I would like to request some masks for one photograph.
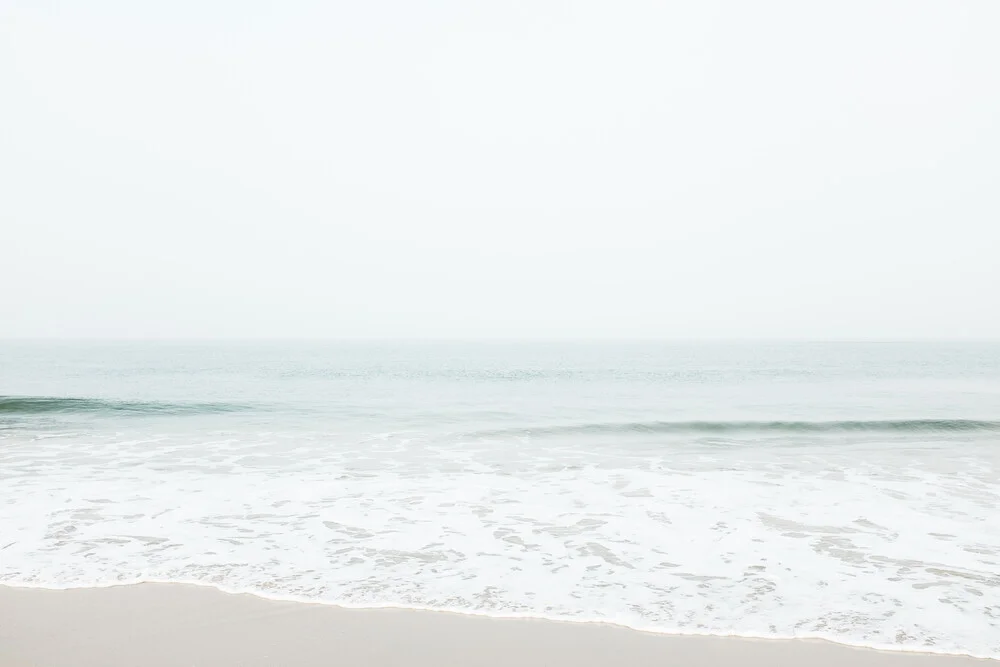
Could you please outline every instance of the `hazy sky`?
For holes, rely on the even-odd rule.
[[[993,0],[688,1],[412,0],[332,2],[0,0],[0,337],[710,337],[903,338],[1000,336],[1000,2]]]

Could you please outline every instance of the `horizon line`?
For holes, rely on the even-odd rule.
[[[790,337],[764,336],[728,337],[705,336],[697,337],[639,336],[604,336],[582,337],[554,336],[456,336],[252,336],[4,336],[0,336],[0,343],[21,342],[43,342],[114,343],[118,342],[183,343],[239,342],[244,343],[284,342],[321,343],[366,343],[370,342],[429,343],[709,343],[1000,343],[1000,337]]]

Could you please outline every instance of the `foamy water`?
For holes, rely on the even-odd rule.
[[[826,638],[862,646],[1000,656],[1000,346],[686,346],[506,346],[175,347],[33,346],[4,349],[0,406],[0,582],[64,588],[154,580],[192,582],[266,595],[356,606],[396,605],[489,614],[606,621],[663,632]]]

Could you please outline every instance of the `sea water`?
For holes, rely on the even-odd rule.
[[[781,637],[818,637],[855,645],[1000,658],[1000,343],[764,343],[264,342],[162,343],[0,342],[0,583],[59,588],[155,581],[190,582],[273,597],[362,607],[399,606],[481,614],[611,622],[658,632]]]

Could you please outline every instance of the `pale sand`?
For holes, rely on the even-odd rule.
[[[447,613],[390,609],[354,610],[323,605],[273,601],[246,595],[229,595],[210,588],[167,584],[142,585],[60,591],[0,587],[0,667],[53,666],[82,667],[220,667],[303,666],[516,667],[560,665],[580,667],[620,665],[630,667],[659,666],[700,667],[736,665],[751,667],[797,666],[824,667],[923,667],[1000,666],[1000,662],[961,657],[858,649],[821,641],[799,640],[792,641],[657,635],[609,625],[499,619]]]

